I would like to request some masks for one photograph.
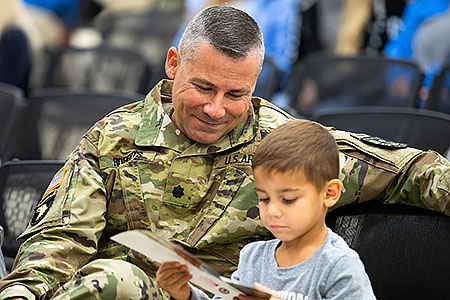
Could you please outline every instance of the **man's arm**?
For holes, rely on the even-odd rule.
[[[359,135],[340,131],[332,131],[340,149],[340,157],[341,167],[340,178],[344,184],[342,196],[335,208],[348,203],[368,201],[376,199],[388,203],[401,203],[440,211],[450,216],[450,163],[444,157],[433,151],[424,152],[419,150],[380,140],[366,139]]]
[[[387,203],[402,203],[439,211],[444,213],[450,216],[450,163],[442,156],[433,151],[429,151],[420,154],[413,159],[409,161],[407,165],[403,168],[397,177],[397,180],[390,185],[387,190],[387,197],[383,200]]]
[[[96,254],[98,240],[105,225],[106,200],[106,192],[97,159],[96,147],[88,139],[83,139],[77,149],[71,154],[64,167],[60,181],[56,181],[57,187],[45,194],[39,203],[29,226],[22,235],[24,240],[17,255],[13,271],[8,275],[0,280],[0,291],[7,289],[8,297],[16,296],[33,298],[24,294],[28,291],[38,298],[49,297],[64,283],[68,281],[76,270],[88,262],[90,258]],[[0,298],[4,298],[4,293],[0,293]]]

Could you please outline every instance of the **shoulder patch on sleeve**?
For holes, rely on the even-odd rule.
[[[34,226],[35,225],[39,223],[45,216],[53,203],[55,196],[56,195],[52,194],[47,197],[37,205],[37,206],[30,222],[30,225]]]
[[[63,167],[55,174],[46,190],[43,195],[42,198],[43,198],[50,192],[60,186],[63,180],[65,173],[66,170],[65,167]]]
[[[352,133],[351,136],[367,144],[378,146],[383,148],[392,149],[401,149],[406,148],[409,146],[407,144],[398,142],[389,141],[375,136],[371,136],[367,134],[363,133]]]

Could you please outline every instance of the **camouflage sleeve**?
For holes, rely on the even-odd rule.
[[[75,271],[88,262],[91,257],[96,253],[98,240],[105,225],[106,197],[106,191],[98,165],[97,154],[97,147],[85,137],[67,160],[63,168],[56,174],[38,205],[29,226],[21,236],[23,241],[15,262],[14,270],[0,281],[0,290],[8,289],[8,295],[12,296],[11,291],[17,290],[19,295],[23,295],[23,287],[25,287],[39,299],[49,298],[61,284],[67,282]]]
[[[339,146],[341,167],[340,178],[344,183],[341,199],[335,207],[354,202],[361,202],[375,199],[391,204],[400,203],[435,210],[450,215],[450,163],[444,157],[433,151],[424,152],[417,149],[407,147],[403,144],[390,142],[360,134],[331,130]]]
[[[436,210],[444,213],[450,216],[450,163],[444,157],[433,151],[428,151],[420,154],[410,161],[401,171],[398,176],[396,181],[388,187],[385,203],[402,203]]]

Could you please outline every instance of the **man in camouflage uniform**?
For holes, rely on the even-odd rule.
[[[275,127],[292,119],[289,115],[264,100],[251,98],[262,63],[264,51],[261,34],[256,24],[248,15],[237,9],[222,6],[208,8],[200,12],[188,26],[177,50],[173,47],[169,49],[166,62],[166,73],[171,80],[163,80],[140,102],[119,108],[94,125],[82,139],[61,170],[56,174],[38,205],[28,228],[20,237],[23,241],[12,273],[0,280],[0,299],[152,299],[165,297],[152,282],[157,266],[140,254],[110,240],[111,235],[130,229],[147,229],[175,241],[225,275],[230,275],[237,265],[239,250],[248,242],[269,237],[258,217],[258,201],[254,188],[250,164],[253,152],[263,137]],[[450,163],[434,152],[423,152],[396,144],[331,129],[340,148],[341,170],[340,178],[345,185],[339,205],[376,199],[388,203],[405,203],[450,213]]]

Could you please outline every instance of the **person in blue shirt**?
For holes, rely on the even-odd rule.
[[[52,12],[60,18],[68,27],[72,28],[78,25],[81,21],[79,9],[79,0],[24,0],[24,3],[46,9]]]
[[[402,15],[400,24],[393,30],[389,34],[390,37],[383,50],[384,54],[388,57],[392,58],[413,60],[421,65],[425,74],[423,84],[425,91],[429,89],[431,85],[434,76],[440,72],[441,62],[433,62],[426,65],[420,64],[421,61],[416,56],[414,48],[415,46],[415,41],[422,25],[423,25],[429,20],[449,12],[450,0],[416,0],[414,1],[408,1]],[[421,96],[422,100],[426,99],[426,93]],[[424,102],[418,105],[423,106]]]

